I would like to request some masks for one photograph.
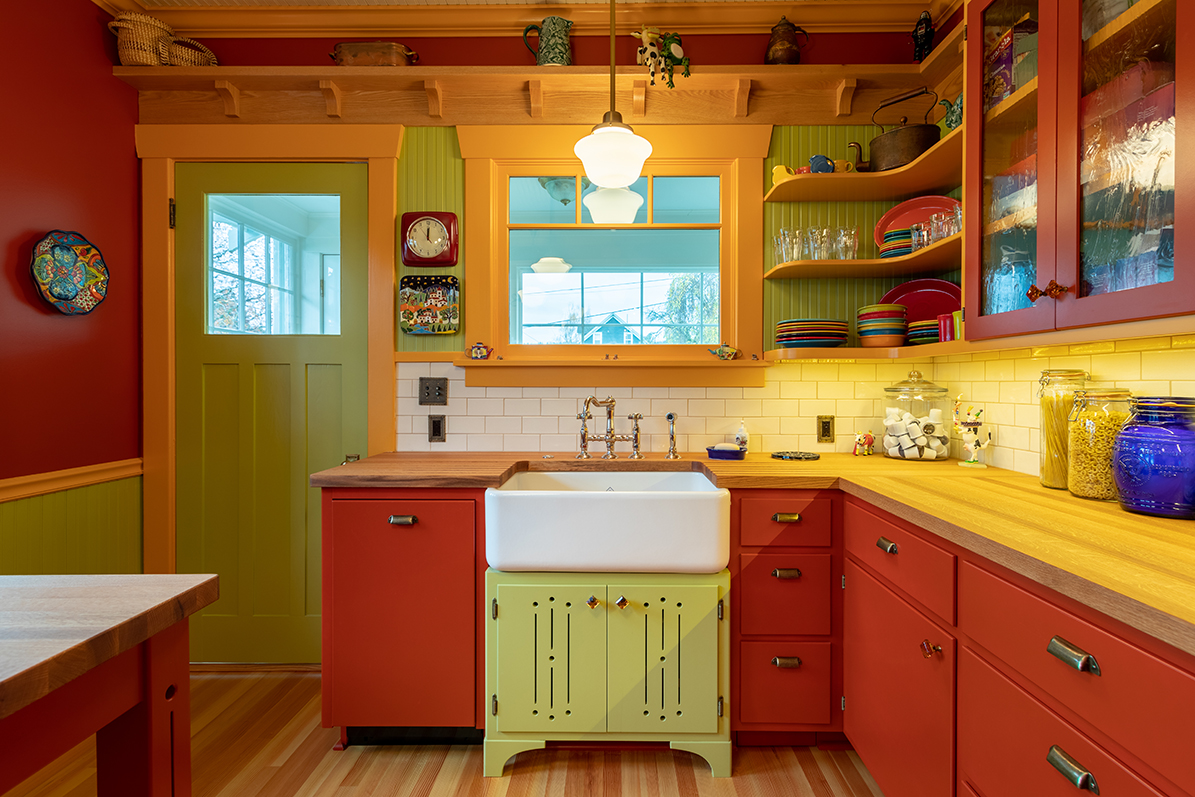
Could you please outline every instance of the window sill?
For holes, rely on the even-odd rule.
[[[678,387],[701,386],[763,387],[764,371],[768,363],[762,360],[731,360],[625,359],[568,360],[558,359],[497,359],[477,360],[467,357],[456,357],[452,364],[466,369],[466,384],[472,386],[586,387]]]

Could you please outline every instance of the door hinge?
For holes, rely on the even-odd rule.
[[[495,597],[492,601],[491,616],[493,617],[491,618],[496,620],[498,617],[498,603]]]
[[[845,575],[844,573],[841,577],[841,588],[845,590],[846,584],[846,580]]]
[[[722,620],[724,616],[724,607],[723,600],[719,599],[717,606],[717,619]]]
[[[845,696],[841,696],[841,710],[845,712]]]
[[[717,702],[717,716],[722,718],[723,714],[723,697],[719,695]]]
[[[492,695],[491,708],[491,715],[496,716],[498,712],[498,700],[496,694]]]
[[[174,198],[169,198],[168,215],[169,229],[174,229],[176,225],[176,206]]]

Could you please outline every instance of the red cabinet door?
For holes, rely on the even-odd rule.
[[[441,726],[472,727],[475,723],[475,626],[474,501],[338,500],[332,502],[330,540],[325,540],[323,717],[325,726]],[[415,519],[412,525],[395,525],[390,517]]]
[[[740,647],[741,706],[740,715],[744,723],[784,723],[825,724],[831,721],[831,703],[837,699],[831,695],[832,673],[832,645],[828,642],[797,642],[781,640],[777,641],[743,641]]]
[[[954,690],[955,638],[918,611],[851,560],[845,563],[844,674],[844,731],[886,797],[951,797],[954,792]],[[928,658],[922,654],[923,641],[932,647]]]
[[[828,635],[831,631],[831,554],[740,554],[739,588],[741,597],[740,620],[742,634]]]

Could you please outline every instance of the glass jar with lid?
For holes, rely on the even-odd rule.
[[[948,460],[951,426],[950,415],[952,403],[947,395],[947,389],[922,378],[921,371],[913,370],[905,380],[886,388],[884,428],[882,447],[886,457],[911,460]]]
[[[1055,489],[1067,489],[1068,449],[1068,419],[1072,408],[1075,391],[1084,387],[1087,376],[1084,370],[1062,369],[1048,369],[1041,372],[1039,395],[1041,411],[1040,470],[1040,481],[1043,486]]]
[[[1113,449],[1113,474],[1121,506],[1128,511],[1168,517],[1195,519],[1195,397],[1138,397],[1131,401],[1132,413],[1115,441]]]
[[[1103,500],[1116,500],[1116,488],[1112,473],[1113,447],[1117,435],[1129,416],[1131,395],[1128,390],[1117,388],[1076,390],[1074,394],[1073,405],[1068,422],[1068,457],[1067,488],[1074,495],[1084,498]]]

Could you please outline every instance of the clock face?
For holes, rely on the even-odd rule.
[[[414,221],[408,228],[406,238],[406,245],[410,252],[422,258],[433,258],[442,253],[449,247],[450,241],[448,232],[444,224],[437,219],[429,216],[424,216]]]

